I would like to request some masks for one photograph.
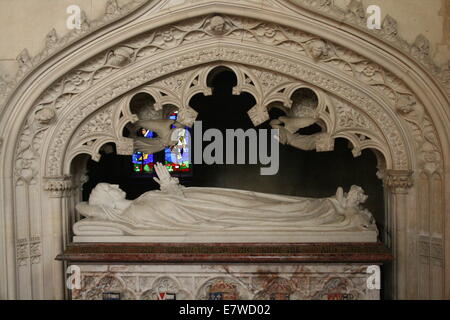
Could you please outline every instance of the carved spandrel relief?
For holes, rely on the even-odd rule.
[[[130,122],[134,122],[138,120],[135,115],[131,114],[129,108],[125,106],[123,99],[114,102],[87,117],[82,125],[79,126],[71,141],[69,148],[69,157],[72,158],[76,155],[82,153],[86,153],[91,155],[92,159],[96,161],[100,160],[99,149],[105,144],[109,142],[115,142],[117,154],[122,155],[131,155],[134,151],[133,140],[121,136],[126,123]]]
[[[86,124],[79,130],[77,135],[84,138],[86,136],[94,135],[97,133],[101,133],[112,132],[113,119],[112,118],[113,111],[113,107],[111,106],[100,112],[92,116],[88,119]]]

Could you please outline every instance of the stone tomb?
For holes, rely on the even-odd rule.
[[[69,298],[76,300],[104,300],[119,299],[142,300],[340,300],[380,300],[380,293],[375,280],[379,275],[379,267],[392,258],[388,250],[380,243],[300,244],[188,244],[100,243],[73,243],[56,259],[66,261],[81,276],[80,287],[70,291]]]

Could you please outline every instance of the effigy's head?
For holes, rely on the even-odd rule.
[[[352,185],[347,195],[347,205],[350,206],[357,206],[362,203],[363,203],[367,200],[368,196],[364,194],[364,190],[360,187],[355,185]]]
[[[89,205],[97,205],[109,207],[114,208],[114,205],[117,201],[124,200],[126,196],[126,193],[120,189],[118,185],[114,185],[106,183],[99,183],[92,191],[89,198]]]

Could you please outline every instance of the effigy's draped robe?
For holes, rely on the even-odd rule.
[[[120,221],[140,228],[158,230],[209,231],[230,229],[235,230],[295,230],[318,226],[336,228],[348,226],[349,222],[343,215],[337,214],[330,198],[321,199],[303,198],[291,196],[267,194],[241,190],[218,188],[201,188],[191,187],[182,189],[186,198],[159,191],[149,191],[133,201],[129,208],[122,212],[111,209],[104,208],[110,220]]]

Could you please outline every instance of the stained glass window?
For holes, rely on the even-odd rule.
[[[190,135],[189,137],[188,127],[185,127],[184,130],[179,130],[178,140],[177,144],[171,148],[165,148],[165,165],[169,172],[189,172],[191,167],[190,158],[189,142]],[[178,110],[169,115],[169,120],[177,120],[178,114]],[[172,126],[173,129],[176,126]]]
[[[178,142],[175,146],[166,148],[163,152],[163,159],[161,159],[159,154],[147,154],[140,152],[136,152],[132,155],[133,171],[136,173],[141,174],[152,173],[155,162],[160,161],[164,163],[169,172],[182,173],[190,172],[191,168],[189,143],[190,143],[189,127],[185,127],[184,130],[180,130],[178,133]],[[145,129],[141,129],[140,135],[146,138],[154,138],[154,132]],[[177,120],[178,116],[178,110],[172,113],[167,117],[171,120]],[[171,127],[175,129],[175,126]]]
[[[152,154],[147,154],[140,152],[135,152],[132,156],[133,170],[134,172],[139,173],[150,173],[153,171],[154,159],[154,155]],[[154,135],[152,131],[144,129],[143,128],[141,133],[143,137],[149,138],[153,138]]]

